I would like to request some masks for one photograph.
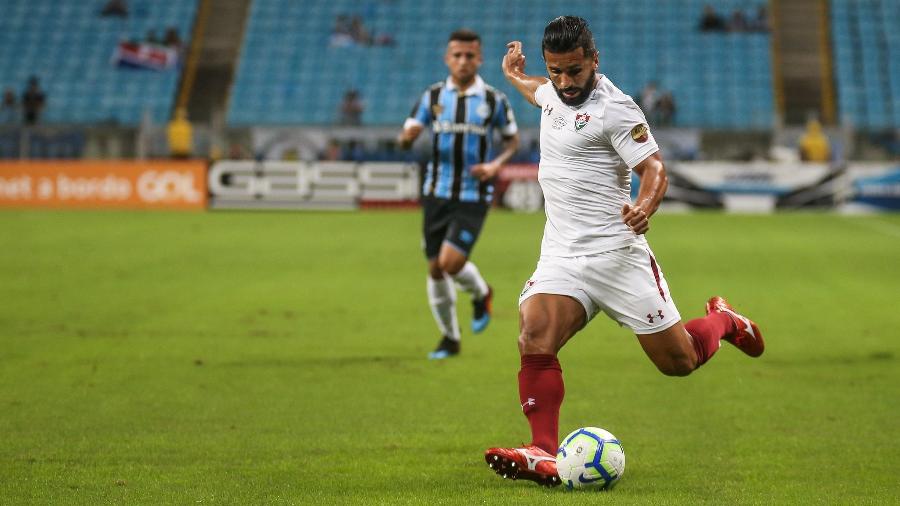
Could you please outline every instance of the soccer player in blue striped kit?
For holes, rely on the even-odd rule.
[[[479,34],[461,28],[450,35],[444,59],[450,73],[447,79],[433,85],[425,91],[407,119],[397,140],[401,147],[407,150],[426,127],[430,126],[433,133],[432,157],[428,164],[423,183],[423,227],[424,249],[428,264],[427,291],[430,307],[442,336],[436,349],[428,355],[432,359],[444,359],[460,353],[460,331],[455,309],[457,284],[472,296],[473,309],[472,332],[478,333],[484,330],[490,321],[493,291],[469,257],[480,232],[493,198],[493,181],[500,169],[515,153],[519,141],[514,114],[505,95],[485,83],[477,73],[483,61]],[[495,129],[502,134],[502,148],[497,156],[489,160]]]

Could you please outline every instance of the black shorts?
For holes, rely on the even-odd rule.
[[[443,241],[448,242],[467,256],[469,256],[479,235],[487,215],[490,205],[485,203],[453,201],[431,197],[423,197],[422,204],[424,214],[423,225],[424,248],[427,259],[437,258]]]

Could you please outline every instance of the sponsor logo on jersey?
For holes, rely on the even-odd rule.
[[[547,104],[544,106],[543,113],[549,116],[553,111],[554,108],[549,104]]]
[[[432,124],[432,128],[435,134],[446,133],[465,133],[483,136],[487,135],[488,131],[487,127],[480,125],[465,123],[455,123],[445,120],[443,121],[434,121]]]
[[[583,113],[576,113],[575,120],[575,130],[577,131],[581,129],[587,125],[591,118],[588,112]]]
[[[490,113],[490,107],[485,103],[481,103],[476,109],[476,113],[479,117],[483,118],[487,118]]]
[[[642,143],[646,142],[649,138],[649,131],[647,125],[643,124],[639,124],[632,128],[630,133],[632,138],[635,142]]]
[[[554,118],[553,122],[552,127],[557,130],[560,130],[565,127],[567,123],[565,119],[562,116],[558,116]]]

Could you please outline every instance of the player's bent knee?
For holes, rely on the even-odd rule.
[[[518,347],[522,355],[533,354],[554,354],[556,350],[551,337],[547,331],[546,327],[541,328],[527,325],[523,325],[518,338]]]
[[[462,269],[465,265],[466,261],[466,257],[462,257],[460,258],[440,258],[438,262],[438,266],[442,271],[447,273],[452,276],[458,274]]]
[[[691,374],[696,368],[696,363],[688,357],[676,357],[665,360],[657,361],[654,362],[660,372],[667,376],[673,376],[682,377]]]

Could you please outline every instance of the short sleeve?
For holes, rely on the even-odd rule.
[[[430,91],[426,91],[421,97],[419,101],[415,104],[409,116],[404,124],[404,129],[414,125],[425,126],[431,122],[432,118],[430,103]]]
[[[534,95],[535,102],[537,103],[539,107],[543,107],[543,106],[552,95],[554,92],[553,89],[552,84],[548,81],[537,88]],[[548,93],[552,94],[548,96]]]
[[[648,126],[645,116],[639,107],[629,98],[628,100],[614,101],[609,102],[605,110],[604,129],[604,134],[609,140],[612,146],[631,170],[649,156],[657,152],[659,148]]]
[[[493,120],[493,126],[499,129],[503,136],[511,136],[517,133],[518,129],[514,114],[507,97],[503,94],[497,94],[497,105],[495,108]]]

